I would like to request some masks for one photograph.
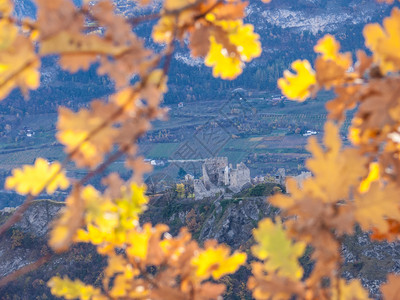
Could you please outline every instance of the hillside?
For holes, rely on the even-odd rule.
[[[186,45],[179,45],[172,62],[169,80],[169,90],[165,97],[166,103],[185,101],[212,100],[227,96],[227,90],[239,87],[249,89],[276,92],[276,81],[289,66],[291,62],[299,58],[313,59],[314,55],[313,47],[319,38],[328,33],[334,34],[345,50],[363,48],[362,28],[366,23],[380,20],[390,12],[390,7],[371,0],[353,0],[349,1],[337,0],[330,1],[324,0],[287,0],[283,1],[273,1],[269,4],[265,4],[260,1],[251,1],[247,9],[247,16],[245,20],[255,25],[255,30],[260,36],[263,48],[263,54],[246,67],[243,74],[233,81],[226,81],[213,79],[210,69],[204,66],[201,60],[191,58]],[[97,78],[92,70],[87,74],[79,72],[75,75],[70,75],[55,67],[51,59],[44,63],[43,69],[45,74],[42,79],[46,84],[46,88],[43,87],[31,94],[36,107],[40,107],[43,99],[51,96],[53,102],[65,104],[69,100],[76,102],[88,102],[88,93],[95,93],[94,97],[102,97],[110,92],[111,86],[102,78]],[[160,8],[160,1],[153,1],[150,7],[139,8],[130,0],[114,0],[117,11],[129,18],[140,15],[154,13]],[[19,17],[25,16],[34,17],[36,13],[30,0],[16,1],[16,12]],[[137,34],[145,39],[146,43],[155,49],[160,49],[159,45],[154,45],[149,37],[151,33],[151,27],[155,22],[150,22],[136,27]],[[59,82],[69,82],[69,91],[64,91]],[[10,98],[19,99],[20,95],[16,93]],[[48,111],[50,107],[54,112],[55,107],[41,106]],[[75,4],[80,5],[81,1],[75,0]],[[17,108],[21,107],[23,103],[17,103]],[[91,85],[85,85],[89,80]],[[295,40],[296,46],[292,47]]]
[[[279,212],[266,201],[264,196],[254,197],[243,197],[229,200],[211,199],[199,201],[193,201],[164,196],[152,198],[148,211],[142,215],[141,222],[164,223],[170,227],[170,233],[175,236],[182,226],[187,226],[196,240],[201,244],[207,239],[215,239],[219,242],[228,244],[233,249],[240,249],[250,255],[250,248],[254,242],[250,232],[257,226],[258,221],[265,217],[274,218]],[[34,299],[38,297],[42,299],[56,299],[51,294],[45,283],[51,277],[57,274],[67,275],[71,278],[78,278],[94,285],[99,285],[101,278],[101,270],[106,264],[105,258],[97,254],[92,245],[78,244],[66,253],[60,256],[55,256],[47,263],[34,272],[28,274],[0,289],[0,299]],[[27,212],[23,220],[11,228],[0,240],[0,278],[50,252],[46,242],[48,228],[53,218],[62,205],[54,202],[41,200],[35,203]],[[344,239],[342,255],[346,262],[342,270],[344,277],[348,279],[355,278],[361,278],[363,285],[370,291],[372,298],[379,299],[379,285],[384,281],[388,272],[398,272],[400,268],[400,243],[383,243],[371,242],[367,234],[358,231],[354,236],[349,236]],[[251,299],[249,294],[244,284],[251,273],[247,267],[243,267],[233,276],[222,279],[228,288],[223,299]],[[308,249],[304,257],[300,260],[305,270],[305,277],[312,271],[312,263],[309,258],[312,249]],[[0,224],[5,221],[11,212],[3,209],[0,213]]]

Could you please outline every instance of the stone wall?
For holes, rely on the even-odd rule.
[[[239,163],[241,164],[237,164],[237,168],[230,171],[230,178],[231,178],[229,187],[233,190],[240,190],[245,184],[250,183],[251,183],[250,171],[248,167],[243,163]]]
[[[228,164],[228,160],[227,157],[216,157],[218,158],[214,158],[206,159],[202,166],[203,180],[205,186],[209,185],[210,182],[214,185],[219,185],[224,182],[223,177],[223,171]]]
[[[206,186],[202,180],[198,179],[194,179],[193,183],[194,187],[195,200],[200,200],[207,197],[211,197],[215,195],[219,192],[223,193],[224,192],[224,188],[213,186],[215,185],[210,185]]]
[[[202,180],[195,180],[194,185],[195,199],[200,199],[214,195],[219,192],[225,193],[226,187],[234,192],[239,192],[244,185],[251,183],[250,171],[244,163],[237,164],[236,169],[232,168],[231,163],[228,167],[228,161],[227,157],[219,157],[215,158],[206,159],[202,167],[202,174],[203,172]]]

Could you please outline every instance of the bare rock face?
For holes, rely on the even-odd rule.
[[[267,216],[271,217],[274,216],[277,210],[271,206],[262,198],[253,198],[255,199],[237,200],[224,200],[227,202],[214,202],[215,209],[203,223],[199,236],[199,241],[203,242],[208,239],[215,239],[230,246],[235,249],[246,243],[252,235],[252,231],[257,225],[258,221]]]
[[[21,221],[12,226],[7,232],[0,237],[0,278],[4,277],[52,252],[47,245],[49,228],[53,219],[64,204],[48,200],[41,200],[34,203],[25,213]],[[0,299],[56,299],[51,293],[46,283],[51,277],[58,274],[62,275],[66,275],[72,278],[79,278],[88,283],[94,283],[100,274],[106,262],[104,257],[97,254],[94,246],[86,244],[73,245],[70,250],[60,255],[54,255],[51,260],[38,269],[19,278],[0,289]],[[4,223],[11,215],[15,209],[11,208],[0,210],[0,224]]]
[[[42,255],[45,250],[43,246],[47,247],[46,244],[47,235],[51,221],[63,205],[59,203],[45,200],[39,200],[32,205],[25,213],[23,217],[19,222],[9,229],[7,233],[0,237],[0,262],[0,277],[4,276],[36,260]],[[6,220],[13,213],[15,209],[6,208],[0,211],[0,223]]]

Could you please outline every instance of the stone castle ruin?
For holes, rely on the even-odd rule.
[[[225,193],[230,191],[236,193],[240,191],[246,184],[251,184],[250,169],[243,163],[236,164],[236,168],[232,168],[232,164],[228,164],[228,157],[218,157],[206,159],[202,166],[202,179],[193,179],[194,187],[195,199],[202,199],[206,197],[210,197],[215,195],[218,193]]]

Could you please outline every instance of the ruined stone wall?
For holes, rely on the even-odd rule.
[[[223,172],[222,172],[228,164],[228,158],[226,157],[218,157],[214,158],[206,159],[204,163],[202,168],[203,174],[203,181],[206,186],[210,183],[217,186],[223,184],[223,177],[224,179]]]
[[[237,174],[237,170],[235,169],[230,169],[229,176],[229,183],[230,181],[229,188],[231,188],[236,189],[238,185],[238,183],[237,178],[238,178]]]
[[[238,164],[236,169],[232,168],[232,164],[228,166],[228,161],[227,157],[218,157],[214,158],[206,159],[202,167],[203,176],[202,180],[194,180],[195,199],[200,199],[214,195],[219,192],[225,192],[225,186],[237,193],[246,184],[251,183],[250,171],[244,163]]]
[[[230,173],[230,188],[234,190],[238,190],[242,188],[245,184],[250,183],[251,183],[250,171],[248,167],[243,163],[239,163],[241,164],[237,164],[237,168],[236,169],[232,169]]]
[[[279,168],[277,174],[278,178],[276,179],[278,179],[278,183],[282,185],[283,186],[285,185],[286,179],[285,169],[283,168]]]
[[[193,183],[194,187],[195,200],[200,200],[207,197],[211,197],[215,195],[219,192],[224,192],[224,188],[218,187],[212,185],[208,187],[205,186],[202,180],[196,179],[195,179]]]

